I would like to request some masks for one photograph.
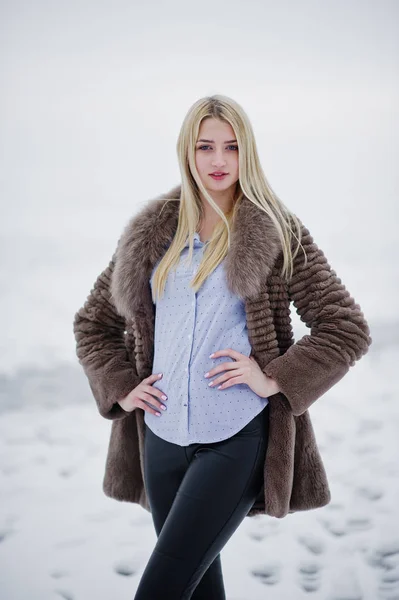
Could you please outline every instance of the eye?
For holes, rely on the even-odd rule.
[[[229,145],[228,148],[233,148],[235,152],[237,149],[238,151],[238,146],[236,145]],[[203,145],[199,147],[197,148],[201,150],[202,150],[206,148],[208,148],[211,146],[207,145]]]

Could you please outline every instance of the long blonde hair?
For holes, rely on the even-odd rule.
[[[201,285],[227,254],[230,244],[230,225],[234,220],[237,208],[244,195],[260,209],[266,212],[273,222],[280,238],[283,256],[282,277],[291,278],[293,270],[293,261],[301,245],[301,230],[299,220],[288,209],[273,191],[265,176],[260,163],[254,133],[248,117],[240,105],[229,97],[217,94],[200,99],[191,106],[183,122],[177,141],[177,151],[182,181],[177,230],[171,243],[154,272],[153,285],[153,302],[163,295],[168,274],[179,262],[181,253],[188,237],[189,241],[189,258],[191,262],[193,250],[193,237],[204,215],[203,207],[199,192],[202,192],[203,196],[220,216],[221,220],[215,226],[211,237],[204,250],[202,259],[190,286],[197,292]],[[230,124],[234,131],[238,143],[239,161],[239,178],[237,182],[232,208],[226,214],[221,210],[209,194],[202,183],[195,162],[195,148],[201,122],[206,118],[215,118]],[[292,253],[292,235],[299,241],[296,250]],[[291,224],[295,225],[296,235],[291,228]]]

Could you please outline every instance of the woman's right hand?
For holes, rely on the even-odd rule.
[[[166,400],[167,398],[161,390],[152,386],[152,383],[162,378],[162,374],[153,374],[142,380],[127,396],[117,402],[127,412],[132,412],[137,407],[156,415],[160,416],[161,412],[156,411],[146,404],[144,400],[164,410],[167,409],[159,399]]]

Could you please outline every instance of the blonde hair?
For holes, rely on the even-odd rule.
[[[248,117],[239,104],[230,98],[219,94],[199,99],[190,108],[183,122],[177,141],[177,151],[182,181],[178,221],[177,228],[171,244],[163,256],[154,273],[153,284],[153,302],[163,295],[168,274],[179,262],[181,253],[188,237],[189,241],[189,258],[191,262],[193,250],[193,237],[203,217],[204,211],[199,191],[222,218],[215,226],[211,237],[204,250],[202,259],[190,286],[197,292],[205,280],[225,257],[230,245],[230,225],[234,220],[237,208],[244,195],[260,209],[268,214],[275,226],[281,241],[283,260],[281,276],[291,278],[293,270],[293,261],[301,245],[301,230],[299,221],[294,214],[289,211],[273,191],[264,174],[260,163],[254,133]],[[239,174],[232,208],[226,214],[219,208],[202,184],[195,162],[195,148],[201,122],[207,118],[213,118],[229,123],[233,129],[238,143],[239,163]],[[296,250],[292,253],[292,235],[299,241]],[[291,224],[295,225],[297,236],[291,228]],[[167,198],[165,205],[170,201],[177,201]]]

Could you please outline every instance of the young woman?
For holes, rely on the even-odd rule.
[[[287,209],[270,187],[261,168],[251,124],[243,109],[229,97],[217,95],[198,100],[190,109],[182,125],[177,146],[182,182],[169,192],[148,202],[126,225],[108,267],[100,274],[85,304],[75,315],[74,326],[79,361],[87,376],[101,416],[113,420],[103,488],[107,496],[139,504],[151,512],[158,539],[138,586],[134,600],[221,600],[225,598],[220,552],[245,517],[265,514],[279,518],[296,511],[324,507],[330,500],[329,486],[307,409],[348,372],[349,368],[367,352],[372,340],[365,317],[299,218]],[[290,314],[291,300],[311,333],[294,343]]]

